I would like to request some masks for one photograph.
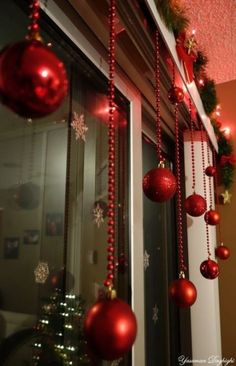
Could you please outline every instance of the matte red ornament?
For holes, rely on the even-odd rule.
[[[220,214],[215,210],[211,209],[205,213],[204,218],[205,222],[210,225],[217,225],[220,221]]]
[[[210,177],[214,177],[216,173],[216,167],[212,166],[208,166],[205,170],[205,174]]]
[[[220,259],[225,260],[229,258],[230,256],[230,249],[228,247],[221,244],[221,245],[218,246],[215,250],[215,255]]]
[[[157,202],[163,202],[173,197],[176,191],[177,186],[176,179],[172,172],[167,168],[158,167],[151,170],[144,176],[143,181],[143,190],[146,196],[151,200]]]
[[[203,277],[204,277],[207,279],[215,279],[219,274],[219,268],[218,263],[210,259],[207,260],[203,261],[200,266],[200,271]]]
[[[115,299],[102,299],[97,302],[90,308],[85,317],[84,324],[84,332],[89,346],[98,357],[105,360],[114,360],[121,357],[130,350],[135,340],[137,331],[137,325],[135,316],[129,305],[123,301],[117,298]]]
[[[179,307],[188,307],[192,306],[195,302],[197,297],[197,291],[195,285],[190,281],[184,278],[180,278],[172,282],[169,287],[169,295],[172,301]]]
[[[168,93],[168,97],[171,103],[174,104],[178,104],[182,102],[183,102],[184,98],[184,93],[182,88],[176,86],[172,86]]]
[[[68,85],[66,71],[64,65],[50,49],[39,41],[34,40],[24,40],[9,46],[2,51],[0,58],[0,97],[3,103],[13,111],[19,115],[26,118],[39,118],[47,116],[56,110],[62,102],[67,93]]]
[[[186,212],[190,215],[194,217],[197,217],[203,215],[207,208],[206,202],[204,198],[200,195],[194,193],[185,199],[185,206]]]

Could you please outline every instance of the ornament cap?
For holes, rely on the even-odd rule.
[[[111,287],[110,286],[106,294],[106,298],[112,300],[116,299],[117,297],[117,293],[115,289]]]
[[[179,273],[179,279],[182,279],[180,278],[185,279],[185,273],[182,269]]]
[[[165,168],[165,164],[164,160],[161,160],[158,164],[158,168]]]

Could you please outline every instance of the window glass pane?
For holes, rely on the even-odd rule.
[[[48,19],[43,17],[42,22],[42,32],[45,42],[51,42],[54,50],[65,63],[71,85],[68,96],[58,110],[53,114],[40,120],[28,121],[17,116],[1,105],[0,110],[0,165],[1,169],[0,184],[0,224],[1,230],[0,279],[0,298],[1,334],[0,357],[6,365],[66,365],[89,364],[82,332],[83,313],[96,299],[101,290],[106,273],[107,199],[107,127],[108,115],[107,92],[107,80],[70,42]],[[118,276],[117,285],[119,296],[129,301],[129,282],[128,189],[128,141],[129,105],[126,99],[117,92],[115,116],[116,129],[117,211],[117,272]],[[13,2],[4,1],[1,5],[0,19],[2,26],[0,41],[1,46],[24,37],[28,22],[26,9],[17,1]],[[76,131],[70,126],[72,122],[83,128]],[[48,269],[50,273],[47,279],[43,276]]]

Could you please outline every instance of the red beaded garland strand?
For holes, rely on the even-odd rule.
[[[155,92],[156,98],[156,134],[157,142],[156,146],[157,152],[157,159],[159,163],[163,160],[161,148],[161,124],[160,103],[160,51],[159,36],[159,32],[160,31],[156,30],[155,39],[155,62],[156,60],[155,67],[155,79],[156,83],[155,88],[156,94]]]
[[[193,136],[194,124],[192,116],[192,102],[190,98],[189,101],[189,107],[190,123],[190,127],[191,145],[191,152],[192,170],[192,189],[194,193],[195,191],[196,182],[195,175],[195,162],[194,145]]]
[[[40,4],[39,0],[33,0],[30,5],[30,16],[29,14],[30,23],[28,27],[28,35],[25,37],[28,39],[34,39],[41,40],[41,38],[39,34],[39,24],[38,24],[40,17]]]
[[[110,4],[109,13],[109,61],[109,83],[108,94],[109,107],[108,130],[108,210],[108,234],[107,241],[108,245],[107,250],[108,254],[107,259],[107,275],[104,284],[107,287],[113,287],[115,264],[115,215],[116,211],[115,206],[116,201],[115,188],[115,135],[114,112],[114,108],[115,88],[114,84],[115,68],[115,36],[116,38],[115,29],[115,0],[111,0]]]
[[[206,212],[204,219],[205,219],[206,225],[206,231],[207,249],[208,259],[204,261],[200,264],[200,271],[203,277],[204,277],[211,280],[216,278],[219,274],[219,268],[218,263],[211,259],[210,245],[209,230],[209,226],[208,226],[211,221],[211,216],[210,216],[212,209],[211,210],[212,202],[212,198],[210,195],[210,210]],[[205,201],[207,198],[206,184],[205,165],[205,151],[203,137],[203,127],[201,123],[200,134],[201,132],[201,143],[202,159],[203,177],[204,195]]]
[[[175,147],[176,167],[177,189],[177,223],[178,231],[177,229],[178,235],[177,234],[178,242],[178,246],[179,264],[179,268],[180,272],[185,272],[186,270],[186,266],[184,260],[184,255],[183,234],[183,223],[182,202],[181,181],[181,177],[180,156],[180,140],[179,131],[178,110],[178,104],[175,104],[174,110],[175,120],[175,134],[176,142]],[[173,80],[175,80],[175,73],[173,70]]]
[[[205,167],[205,155],[203,131],[203,128],[202,123],[200,128],[201,144],[202,161],[203,177],[203,185],[204,197],[207,203],[207,193],[206,184]],[[208,223],[206,220],[206,233],[207,245],[207,249],[208,257],[210,258],[211,256],[209,238],[209,230]]]

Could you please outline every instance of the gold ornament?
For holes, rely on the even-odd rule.
[[[35,282],[37,283],[44,284],[46,281],[48,277],[49,273],[49,268],[48,263],[40,261],[34,271],[35,278]]]
[[[230,204],[231,202],[232,194],[230,194],[228,190],[224,190],[226,191],[220,195],[223,199],[223,204]]]

